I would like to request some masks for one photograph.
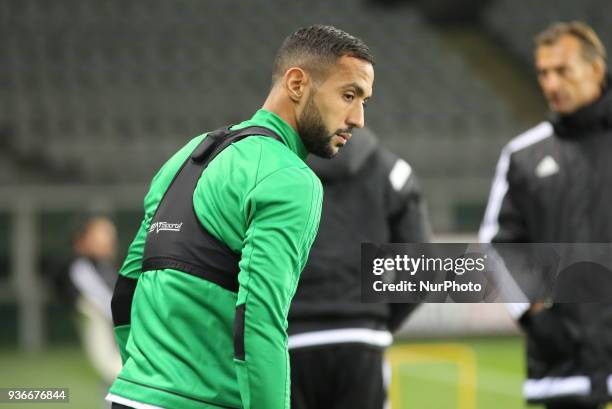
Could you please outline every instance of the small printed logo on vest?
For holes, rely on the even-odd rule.
[[[157,222],[151,225],[149,229],[149,233],[155,232],[156,234],[160,232],[161,231],[167,231],[180,232],[183,222],[179,223]]]
[[[557,163],[554,158],[548,155],[541,160],[537,166],[535,171],[536,175],[540,178],[544,178],[558,173],[560,169]]]

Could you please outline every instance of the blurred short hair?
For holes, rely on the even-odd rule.
[[[313,25],[308,27],[301,28],[286,38],[277,53],[274,62],[272,79],[273,84],[279,80],[289,68],[297,66],[303,69],[317,79],[324,77],[331,65],[335,64],[337,59],[343,56],[349,56],[364,60],[374,65],[374,58],[366,44],[360,39],[332,26],[324,25]]]
[[[569,22],[558,22],[554,23],[540,33],[536,35],[535,40],[536,49],[541,46],[550,46],[555,44],[562,36],[567,35],[572,36],[580,42],[581,46],[581,53],[585,61],[592,62],[597,59],[601,59],[605,64],[607,57],[606,50],[598,36],[592,28],[584,22],[575,21]]]
[[[83,239],[91,230],[94,225],[101,222],[106,223],[114,224],[113,220],[108,216],[104,214],[91,213],[93,214],[85,213],[76,215],[72,220],[70,225],[71,227],[72,242],[74,244]]]

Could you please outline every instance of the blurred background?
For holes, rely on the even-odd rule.
[[[545,118],[547,109],[536,83],[532,62],[532,36],[553,21],[580,19],[593,26],[610,50],[612,23],[609,0],[369,0],[258,0],[0,0],[0,387],[70,387],[72,408],[101,407],[91,403],[91,396],[102,396],[104,388],[81,350],[71,309],[52,288],[53,279],[70,259],[73,220],[91,212],[109,215],[118,226],[120,262],[141,220],[143,195],[152,176],[167,158],[195,135],[250,117],[261,106],[269,88],[272,59],[283,38],[298,27],[318,23],[334,25],[366,40],[377,59],[374,95],[367,108],[366,122],[383,143],[408,161],[421,180],[438,241],[474,241],[502,144]],[[524,375],[522,339],[501,305],[434,305],[423,306],[403,329],[394,355],[402,387],[394,408],[523,408],[520,389]]]

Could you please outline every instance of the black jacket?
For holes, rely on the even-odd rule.
[[[381,147],[369,130],[355,130],[350,142],[331,160],[309,157],[309,164],[322,181],[324,189],[323,207],[318,235],[313,245],[289,313],[289,335],[335,328],[368,328],[395,331],[415,306],[411,304],[361,304],[360,246],[362,242],[384,243],[393,242],[428,242],[430,238],[430,229],[418,182],[409,165],[392,153]]]
[[[559,243],[612,242],[612,92],[606,89],[600,99],[570,115],[554,117],[512,140],[502,151],[480,235],[481,241]],[[612,394],[612,304],[555,304],[541,312],[532,315],[521,314],[524,310],[511,306],[527,335],[528,377],[523,390],[529,401],[549,402],[553,400],[595,402],[606,402]],[[611,265],[612,253],[606,264]]]

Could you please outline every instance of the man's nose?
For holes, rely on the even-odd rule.
[[[560,81],[559,76],[553,73],[551,73],[543,77],[541,82],[543,90],[547,93],[554,92],[558,90],[560,85]]]
[[[360,104],[356,104],[356,107],[350,111],[349,116],[346,121],[348,126],[354,128],[363,128],[365,124],[365,117],[364,108],[363,104],[359,103]]]

